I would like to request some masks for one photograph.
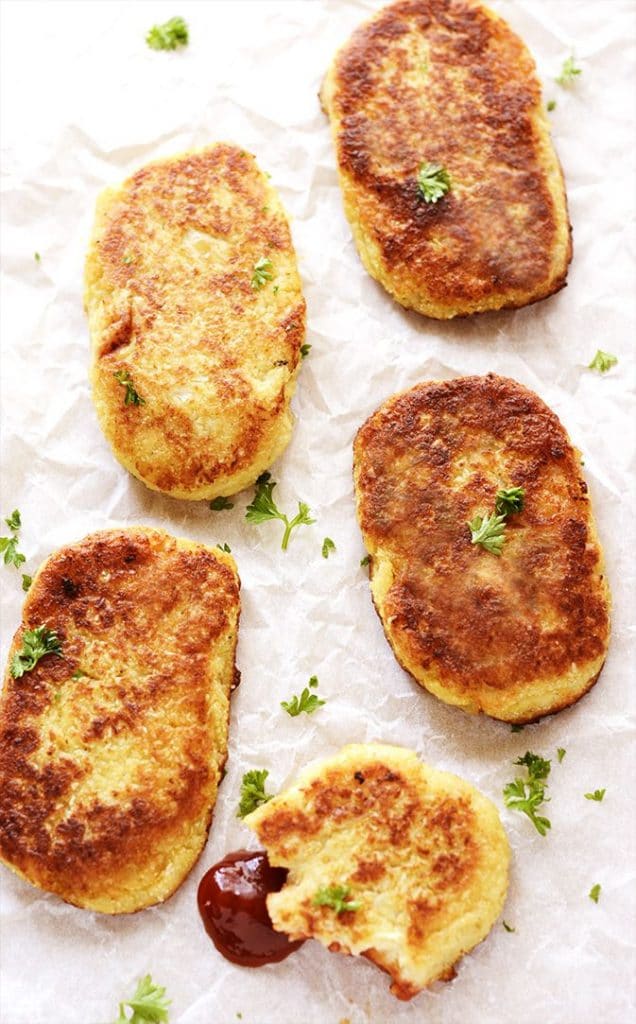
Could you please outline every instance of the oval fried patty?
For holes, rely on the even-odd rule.
[[[305,329],[305,306],[288,224],[277,194],[251,155],[232,145],[216,144],[204,150],[154,162],[142,168],[118,189],[108,189],[99,197],[93,235],[87,259],[85,303],[91,332],[93,397],[102,429],[121,463],[148,486],[178,498],[199,499],[234,493],[252,483],[288,445],[293,421],[289,405],[294,390]]]
[[[454,976],[453,964],[487,935],[503,906],[508,884],[509,844],[494,805],[467,782],[423,764],[411,750],[380,744],[346,745],[338,754],[303,771],[296,783],[245,818],[265,847],[271,864],[290,869],[282,891],[268,895],[267,906],[275,928],[293,938],[316,938],[330,950],[367,956],[392,976],[391,992],[401,999],[409,999],[437,979],[446,980]],[[338,894],[344,906],[333,901]]]
[[[472,713],[481,711],[508,722],[528,722],[572,704],[594,684],[604,663],[609,639],[609,596],[602,556],[579,458],[557,416],[533,393],[513,380],[492,375],[423,383],[386,401],[359,430],[353,447],[358,519],[371,560],[371,591],[387,637],[400,664],[438,698]],[[524,488],[524,510],[506,517],[504,545],[499,556],[471,540],[470,520],[494,513],[497,491],[514,487]]]
[[[57,551],[41,567],[26,598],[21,626],[14,637],[0,707],[0,858],[24,879],[78,906],[107,913],[132,912],[164,900],[182,883],[204,846],[226,754],[230,690],[235,677],[235,655],[239,610],[239,582],[232,556],[152,529],[136,528],[101,532]],[[15,658],[28,648],[31,632],[43,626],[56,633],[62,655],[45,654],[34,667],[17,676]]]
[[[331,121],[345,210],[365,269],[403,306],[440,319],[489,310],[522,306],[550,295],[564,285],[572,250],[563,176],[553,146],[533,61],[525,46],[502,19],[474,0],[402,0],[385,8],[358,29],[338,53],[322,87],[321,101]],[[436,201],[426,202],[418,187],[418,174],[423,164],[436,164],[450,175],[450,190]]]

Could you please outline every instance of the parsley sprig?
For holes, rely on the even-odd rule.
[[[22,650],[14,655],[11,664],[11,675],[15,678],[20,678],[27,672],[32,670],[41,658],[48,654],[54,654],[62,658],[61,644],[56,632],[45,625],[41,625],[30,630],[25,630],[22,637]]]
[[[271,479],[270,472],[265,472],[257,479],[254,498],[246,510],[246,521],[257,524],[274,519],[280,520],[285,527],[281,545],[282,550],[286,550],[293,530],[300,525],[312,525],[316,520],[311,517],[311,510],[306,503],[298,501],[298,514],[291,520],[278,509],[273,498],[273,490],[276,485]]]
[[[560,85],[567,88],[573,84],[577,76],[582,75],[582,69],[576,66],[574,55],[571,55],[564,60],[560,75],[556,77],[555,81]]]
[[[146,36],[146,42],[149,47],[156,50],[174,50],[178,47],[187,45],[189,38],[188,28],[186,23],[182,17],[174,17],[160,25],[156,25],[151,28]]]
[[[513,488],[501,489],[496,493],[495,508],[496,514],[507,516],[511,514],[517,513],[523,510],[525,498],[525,491],[523,487],[511,487]]]
[[[145,404],[145,399],[140,396],[134,386],[131,378],[127,370],[123,369],[112,374],[118,382],[126,388],[124,400],[124,405],[141,405]]]
[[[505,524],[506,518],[505,514],[487,514],[482,516],[477,515],[468,523],[471,533],[471,543],[480,545],[493,554],[501,555],[505,538]]]
[[[523,510],[525,498],[525,491],[523,487],[498,489],[495,500],[495,513],[477,514],[468,524],[471,531],[471,543],[480,545],[493,554],[500,556],[504,545],[506,520],[509,515],[517,513]]]
[[[149,974],[140,979],[132,999],[119,1002],[119,1016],[114,1024],[161,1024],[168,1021],[168,1010],[171,1002],[165,996],[166,988],[153,983]],[[132,1016],[127,1015],[126,1007],[132,1010]]]
[[[310,678],[308,685],[302,691],[300,696],[294,695],[290,701],[282,701],[281,706],[291,717],[295,717],[304,712],[311,715],[318,707],[325,705],[326,701],[318,698],[317,694],[310,692],[310,688],[314,688],[318,686],[318,679],[315,675]]]
[[[597,904],[598,904],[602,888],[600,883],[595,883],[597,884],[593,885],[588,895],[591,900]]]
[[[3,560],[5,565],[13,565],[17,568],[26,561],[26,556],[17,550],[19,539],[18,533],[21,527],[21,517],[18,509],[14,509],[10,516],[5,518],[5,522],[13,536],[5,537],[0,537],[0,554],[3,554]]]
[[[504,787],[503,794],[506,806],[525,814],[529,817],[540,835],[545,836],[551,827],[551,822],[547,818],[537,814],[538,808],[550,799],[544,794],[551,768],[551,761],[528,751],[524,756],[516,760],[513,764],[526,766],[528,773],[527,779],[518,777]]]
[[[431,162],[423,162],[419,167],[417,180],[419,195],[428,203],[435,203],[445,195],[449,190],[451,186],[450,176],[446,170],[439,164]]]
[[[333,540],[329,537],[325,537],[323,541],[322,548],[322,557],[327,560],[330,554],[331,553],[336,551],[336,546]]]
[[[362,905],[360,901],[349,899],[351,892],[350,887],[346,886],[334,885],[336,886],[323,887],[318,890],[313,899],[313,905],[318,906],[327,906],[333,909],[339,915],[345,912],[358,910]]]
[[[271,261],[268,257],[260,257],[254,266],[253,271],[253,275],[251,281],[251,286],[253,290],[260,290],[269,281],[273,280],[273,265]]]
[[[598,371],[600,373],[606,373],[619,362],[616,356],[612,354],[599,349],[598,349],[594,357],[588,365],[588,368]]]
[[[240,799],[237,814],[238,818],[243,818],[253,811],[259,806],[267,802],[272,798],[272,794],[265,793],[265,781],[269,774],[268,770],[262,770],[254,769],[245,773],[241,782]]]

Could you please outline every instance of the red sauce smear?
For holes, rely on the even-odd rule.
[[[240,965],[255,967],[282,960],[299,947],[303,941],[290,941],[286,935],[274,930],[266,906],[266,898],[269,893],[281,891],[287,876],[286,869],[272,867],[263,851],[240,850],[228,854],[204,875],[198,887],[198,907],[206,930],[219,952],[227,959]]]

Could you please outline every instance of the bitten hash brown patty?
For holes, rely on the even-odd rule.
[[[40,567],[25,601],[22,622],[13,640],[0,706],[0,858],[24,879],[78,906],[107,913],[132,912],[166,899],[184,880],[205,844],[226,753],[230,690],[234,680],[240,584],[232,556],[155,530],[137,528],[99,532],[57,551]],[[22,650],[26,632],[43,625],[58,635],[62,657],[47,653],[34,668],[15,679],[10,669],[14,656]]]
[[[528,722],[572,704],[595,684],[605,660],[609,637],[609,596],[601,550],[579,458],[557,416],[532,392],[515,381],[491,374],[420,384],[387,400],[358,431],[354,447],[354,472],[359,524],[370,556],[371,591],[387,637],[400,664],[437,697],[470,712],[481,712],[509,722]],[[497,491],[513,487],[524,488],[524,510],[506,518],[504,546],[499,557],[472,541],[469,520],[494,512]]]
[[[400,304],[440,320],[488,310],[523,306],[548,296],[563,287],[572,251],[563,174],[551,142],[549,125],[532,56],[502,18],[474,0],[402,0],[386,7],[359,28],[337,54],[322,86],[321,101],[331,121],[344,206],[364,267]],[[450,190],[436,202],[426,202],[418,189],[418,171],[426,163],[443,167],[450,177]]]
[[[331,950],[367,956],[392,976],[391,992],[399,998],[408,999],[437,979],[446,980],[454,975],[453,965],[488,934],[504,903],[508,883],[509,845],[494,805],[467,782],[423,764],[411,750],[380,744],[353,744],[303,772],[296,783],[245,818],[265,847],[271,864],[290,870],[284,888],[266,899],[274,927],[294,938],[315,938]],[[316,902],[317,893],[340,888],[346,901],[358,907],[340,910]]]
[[[276,192],[251,155],[233,145],[217,144],[203,150],[149,163],[117,188],[106,189],[98,200],[94,229],[86,263],[85,298],[92,343],[91,382],[99,422],[120,463],[149,487],[179,498],[206,499],[236,492],[251,484],[288,445],[293,421],[289,406],[295,385],[305,331],[305,306],[287,219]]]

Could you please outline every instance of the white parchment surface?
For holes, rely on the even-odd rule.
[[[21,546],[31,573],[52,550],[99,528],[146,523],[204,542],[229,542],[241,573],[243,609],[238,656],[243,682],[233,697],[229,759],[208,844],[190,877],[167,904],[129,917],[110,918],[71,908],[0,869],[0,1024],[105,1024],[117,1017],[117,1006],[146,971],[169,990],[172,1024],[373,1024],[423,1022],[427,1024],[624,1024],[636,1007],[634,984],[634,488],[634,66],[635,6],[632,0],[500,0],[494,5],[529,44],[555,110],[551,117],[568,188],[575,251],[566,290],[531,308],[443,324],[403,311],[363,271],[342,212],[329,131],[316,96],[333,51],[378,4],[373,0],[243,0],[239,2],[14,2],[2,4],[2,137],[3,147],[2,308],[3,518],[16,506],[22,511]],[[356,428],[389,394],[423,380],[492,370],[515,378],[533,389],[555,410],[583,455],[614,597],[612,646],[599,684],[575,707],[514,735],[507,725],[469,717],[431,698],[397,666],[372,607],[352,497],[351,444]],[[290,447],[273,469],[280,506],[293,511],[299,498],[309,503],[318,522],[297,531],[286,554],[280,550],[280,524],[249,525],[243,517],[250,490],[228,512],[158,496],[134,480],[115,462],[95,420],[87,383],[88,337],[81,301],[83,260],[97,193],[149,160],[219,140],[232,140],[254,152],[277,186],[290,216],[308,307],[310,354],[303,365],[293,405],[297,421]],[[194,901],[202,873],[226,851],[255,842],[235,814],[241,776],[248,767],[268,768],[272,791],[284,786],[307,761],[333,753],[345,742],[380,740],[411,746],[427,761],[475,782],[499,807],[513,847],[511,887],[504,914],[514,933],[496,924],[490,937],[461,963],[456,979],[403,1005],[388,994],[388,978],[367,962],[331,955],[311,941],[285,962],[258,970],[234,967],[219,956],[202,929]],[[515,775],[511,762],[529,749],[553,759],[548,811],[553,831],[542,839],[527,819],[503,808],[502,786]],[[148,27],[179,13],[190,25],[190,45],[179,53],[153,52],[143,42]],[[2,659],[19,620],[23,595],[17,570],[2,567]],[[316,673],[326,705],[313,715],[290,719],[278,706]],[[573,49],[584,72],[568,92],[553,82],[563,60]],[[604,377],[585,368],[598,347],[616,354],[620,362]],[[332,537],[338,550],[326,561],[320,556],[323,537]],[[602,804],[583,798],[594,788],[607,788]],[[603,886],[598,906],[587,897],[595,882]],[[558,765],[556,747],[568,751]]]

